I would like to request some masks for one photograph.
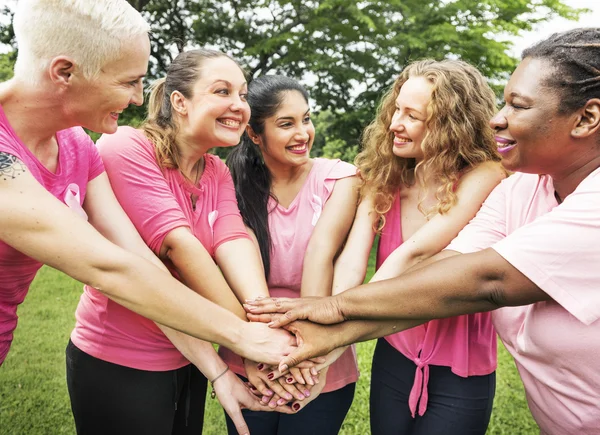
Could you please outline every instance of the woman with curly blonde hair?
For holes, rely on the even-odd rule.
[[[496,110],[494,93],[476,68],[462,61],[448,60],[441,61],[423,60],[411,64],[402,72],[381,102],[376,118],[366,129],[363,136],[363,151],[355,158],[362,180],[361,201],[350,237],[335,267],[346,272],[335,274],[334,293],[356,286],[364,279],[369,252],[376,232],[380,232],[375,281],[398,276],[419,262],[441,251],[475,215],[490,192],[506,175],[500,164],[493,132],[488,123]],[[433,321],[379,340],[374,354],[371,387],[371,426],[373,434],[484,434],[488,425],[495,390],[496,340],[488,312]]]

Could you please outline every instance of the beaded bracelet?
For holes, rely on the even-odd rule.
[[[214,378],[212,381],[210,381],[211,386],[212,390],[211,395],[210,395],[212,399],[215,399],[216,395],[216,393],[214,389],[214,383],[220,378],[228,372],[230,368],[227,366],[225,370]]]

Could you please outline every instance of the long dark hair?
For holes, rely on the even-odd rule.
[[[523,51],[522,58],[535,58],[547,61],[553,70],[546,78],[546,86],[557,91],[560,98],[559,113],[564,114],[571,113],[582,107],[591,99],[600,97],[600,28],[580,28],[565,32],[554,34],[548,38]]]
[[[230,170],[235,185],[237,201],[245,224],[254,231],[258,242],[266,276],[267,280],[270,272],[270,258],[271,240],[268,224],[268,202],[271,195],[271,184],[272,178],[269,170],[264,162],[260,149],[245,132],[239,145],[234,148],[227,158],[226,163]],[[253,80],[248,87],[248,102],[251,109],[251,117],[248,124],[257,135],[263,135],[265,120],[275,114],[281,105],[287,92],[295,91],[301,93],[307,103],[309,99],[306,89],[297,81],[288,77],[273,75],[266,75]]]

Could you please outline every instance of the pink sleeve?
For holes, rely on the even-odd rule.
[[[9,136],[5,134],[0,129],[0,152],[6,153],[18,158],[20,160],[24,162],[25,160],[22,154],[22,150],[20,146]]]
[[[98,141],[98,148],[115,194],[121,205],[146,243],[155,253],[159,253],[165,236],[172,230],[178,227],[190,226],[179,204],[171,190],[155,158],[153,146],[141,132],[129,127],[120,127],[115,134],[102,136]]]
[[[490,194],[475,217],[462,229],[454,240],[445,249],[459,252],[464,254],[476,252],[489,248],[495,243],[506,237],[506,198],[507,182],[510,178],[503,180]]]
[[[215,250],[222,244],[229,241],[242,238],[250,239],[242,219],[237,203],[234,184],[228,168],[218,157],[210,155],[216,165],[218,182],[217,186],[218,192],[218,199],[217,206],[218,216],[214,225],[214,248]]]
[[[324,191],[323,197],[326,202],[333,191],[335,184],[335,182],[340,179],[355,176],[357,172],[356,166],[340,160],[335,160],[337,161],[332,161],[332,165],[329,170],[324,179]]]
[[[595,176],[591,175],[561,204],[531,223],[520,228],[504,239],[494,245],[493,249],[580,321],[588,325],[600,318],[600,177],[598,169]]]

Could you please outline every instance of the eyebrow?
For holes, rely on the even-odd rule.
[[[283,117],[279,117],[274,121],[285,120],[293,120],[296,118],[292,116],[281,116]],[[310,113],[310,109],[308,109],[304,114],[303,116],[305,116]]]
[[[412,111],[417,113],[421,115],[423,115],[424,114],[420,111],[416,109],[409,106],[408,105],[405,109],[409,111]],[[394,106],[398,109],[400,109],[399,105],[397,104]]]
[[[217,79],[211,84],[214,85],[218,83],[223,83],[227,85],[229,87],[233,87],[232,83],[224,79]],[[241,86],[243,87],[243,86],[247,85],[247,81],[243,82]]]
[[[522,95],[517,92],[514,91],[509,94],[511,98],[520,98],[526,101],[527,102],[533,102],[533,100],[529,97]]]
[[[125,81],[130,81],[139,80],[145,78],[146,74],[141,74],[143,75],[132,76],[127,78]]]

